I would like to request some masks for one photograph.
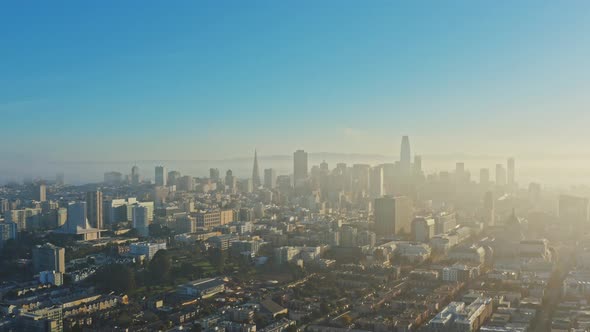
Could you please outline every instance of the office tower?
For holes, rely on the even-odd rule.
[[[149,218],[149,212],[147,207],[139,205],[135,205],[132,209],[132,222],[133,228],[135,228],[141,237],[145,237],[149,236],[149,227],[150,223]]]
[[[512,158],[508,158],[507,163],[507,185],[511,187],[515,185],[515,162],[514,158],[510,157]]]
[[[541,184],[533,182],[529,184],[528,193],[529,197],[529,201],[533,204],[538,204],[541,198]]]
[[[482,185],[489,185],[490,181],[490,174],[489,169],[485,168],[481,168],[483,169],[480,169],[480,174],[479,183]]]
[[[131,184],[135,186],[140,184],[140,178],[139,167],[137,166],[133,166],[131,170]]]
[[[92,191],[86,193],[86,205],[88,222],[92,228],[103,229],[103,195],[101,191]]]
[[[329,166],[328,164],[324,159],[321,164],[320,162],[320,170],[323,171],[329,171]]]
[[[244,193],[249,193],[253,192],[254,188],[253,182],[251,178],[247,178],[249,179],[244,179],[239,182],[240,191]]]
[[[59,186],[63,186],[65,183],[65,178],[64,173],[60,173],[56,174],[56,185]]]
[[[233,174],[232,170],[227,170],[226,172],[225,181],[225,185],[227,188],[228,192],[233,193],[235,193],[237,190],[237,180],[235,176],[233,176]]]
[[[404,196],[391,197],[391,196],[384,197],[375,199],[374,213],[375,223],[375,229],[377,234],[382,237],[386,237],[406,232],[410,232],[412,216],[412,205],[410,199]]]
[[[365,164],[354,164],[352,168],[352,191],[355,193],[368,192],[370,180],[370,166]]]
[[[295,187],[299,187],[303,185],[307,179],[308,175],[308,153],[303,150],[297,150],[294,154],[294,183]]]
[[[403,136],[402,139],[400,153],[400,169],[402,173],[402,174],[406,175],[410,173],[411,167],[411,154],[409,138],[408,136]]]
[[[215,168],[210,168],[209,173],[209,177],[211,180],[218,181],[220,178],[220,173],[219,169]]]
[[[502,164],[497,164],[496,167],[496,185],[499,186],[505,186],[506,184],[506,172]]]
[[[458,162],[456,163],[455,176],[455,181],[458,183],[463,183],[467,182],[467,176],[465,170],[465,166],[463,162]]]
[[[372,197],[378,198],[379,197],[383,196],[384,192],[384,185],[383,168],[379,166],[378,166],[371,168],[370,179],[370,190]]]
[[[414,158],[413,168],[415,176],[416,175],[421,175],[422,173],[422,157],[418,155],[415,155]]]
[[[186,175],[187,176],[182,176],[178,181],[177,185],[177,189],[181,191],[193,191],[195,186],[194,182],[194,178],[192,176]]]
[[[60,227],[67,223],[67,209],[65,208],[60,208],[58,209],[57,210],[57,218],[56,223],[57,221],[57,227]]]
[[[9,221],[10,222],[0,222],[0,249],[2,249],[7,240],[16,239],[18,228],[17,224]]]
[[[54,271],[62,273],[65,273],[65,249],[51,244],[47,243],[43,245],[37,245],[32,249],[32,253],[34,272],[38,273],[42,271]]]
[[[274,169],[270,168],[264,170],[264,187],[268,189],[274,189],[276,186],[276,172]]]
[[[583,197],[579,197],[567,195],[560,195],[559,198],[558,208],[559,210],[559,217],[562,223],[572,226],[583,226],[585,230],[588,221],[588,212],[589,202],[587,198]]]
[[[436,230],[436,224],[434,219],[429,217],[417,217],[412,220],[412,232],[415,241],[420,242],[429,242],[432,237],[434,237]]]
[[[259,171],[257,156],[257,152],[255,149],[253,168],[252,175],[252,179],[253,187],[257,189],[258,188],[261,186],[261,180],[260,176]]]
[[[104,173],[104,183],[110,185],[117,185],[121,183],[123,179],[123,177],[122,173],[113,171],[112,172],[108,172]]]
[[[6,211],[10,210],[10,204],[9,200],[4,198],[0,198],[0,214],[4,214]]]
[[[41,183],[35,187],[35,200],[41,202],[47,201],[46,200],[46,185],[43,183]]]
[[[276,179],[276,185],[278,189],[281,193],[285,193],[289,192],[292,188],[292,180],[290,176],[286,175],[278,175]]]
[[[495,224],[495,202],[493,192],[489,191],[484,194],[483,203],[483,214],[482,219],[483,225],[487,227],[496,225]]]
[[[167,184],[167,175],[166,168],[163,166],[156,166],[155,169],[155,185],[158,186],[166,186]]]
[[[167,185],[170,186],[174,186],[178,185],[178,182],[181,176],[181,173],[177,171],[169,171],[167,175]]]

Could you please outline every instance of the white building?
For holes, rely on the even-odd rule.
[[[165,242],[159,243],[137,242],[139,243],[132,243],[130,246],[130,254],[134,256],[139,256],[144,255],[148,260],[148,261],[152,259],[156,252],[160,250],[165,250],[167,247]]]

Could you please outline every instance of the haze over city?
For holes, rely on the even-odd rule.
[[[218,160],[249,157],[255,147],[265,156],[286,155],[299,147],[314,152],[398,155],[397,138],[408,134],[422,155],[450,155],[448,165],[453,166],[457,155],[498,157],[514,156],[533,167],[547,160],[555,172],[580,172],[587,180],[590,152],[580,143],[588,140],[589,73],[590,43],[590,9],[587,2],[522,1],[518,5],[461,1],[424,4],[376,1],[368,5],[351,2],[253,2],[234,4],[219,2],[185,2],[170,6],[162,2],[84,3],[68,1],[59,6],[41,2],[31,6],[16,2],[3,4],[0,23],[3,45],[0,57],[0,109],[4,125],[0,137],[5,142],[0,149],[3,181],[38,175],[36,165],[69,162],[129,162],[148,160]],[[77,182],[96,180],[96,172],[88,174],[84,165],[69,172]],[[539,180],[554,182],[548,171]],[[439,170],[444,167],[430,165],[428,169]],[[573,181],[557,181],[571,186]]]
[[[590,148],[590,1],[332,1],[217,1],[0,1],[0,314],[0,332],[180,331],[205,332],[590,332]]]

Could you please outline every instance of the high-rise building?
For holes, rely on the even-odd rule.
[[[62,273],[65,273],[65,249],[51,244],[47,243],[43,245],[39,245],[35,246],[32,250],[33,264],[35,274],[42,271],[54,271]]]
[[[379,236],[384,237],[402,233],[407,233],[411,231],[412,209],[412,205],[410,199],[404,196],[399,196],[395,197],[389,196],[375,199],[374,214],[376,232]]]
[[[403,136],[402,139],[400,153],[400,168],[402,172],[402,173],[406,175],[410,173],[411,167],[411,152],[409,138],[408,136]]]
[[[35,191],[35,200],[41,202],[45,202],[46,200],[46,186],[44,183],[40,183],[40,184],[36,186]]]
[[[308,153],[303,150],[297,150],[294,154],[294,184],[296,188],[304,184],[307,179],[308,175]]]
[[[56,176],[56,185],[59,186],[63,186],[65,183],[65,178],[64,173],[57,173]]]
[[[169,171],[167,177],[167,185],[170,186],[177,186],[178,184],[178,182],[181,177],[181,173],[177,171]]]
[[[512,158],[508,158],[507,163],[507,182],[508,186],[512,186],[511,187],[515,185],[515,162],[514,158],[510,157]]]
[[[108,172],[104,173],[104,180],[105,184],[112,185],[116,185],[121,183],[123,178],[123,177],[122,173],[114,171],[110,172]]]
[[[209,177],[211,180],[218,181],[220,178],[220,173],[219,169],[215,168],[210,168],[209,173]]]
[[[167,184],[167,175],[166,168],[163,166],[156,166],[155,169],[155,185],[158,186],[166,186]]]
[[[506,172],[502,164],[497,164],[496,167],[496,179],[495,177],[496,185],[499,186],[505,186],[506,184]]]
[[[235,193],[237,190],[237,180],[235,176],[233,176],[233,174],[232,170],[227,170],[226,173],[225,180],[225,184],[229,193]]]
[[[489,185],[490,181],[490,173],[488,168],[483,168],[481,169],[480,170],[480,174],[479,183],[482,185]]]
[[[261,180],[259,170],[257,155],[257,151],[255,149],[253,168],[252,175],[252,179],[253,187],[257,189],[258,188],[262,185]]]
[[[422,173],[422,157],[419,155],[415,155],[414,158],[413,168],[415,176],[416,175],[421,175]]]
[[[0,222],[0,249],[2,249],[6,241],[10,240],[11,239],[16,239],[18,228],[17,224],[9,221],[10,222]]]
[[[484,226],[488,227],[490,226],[494,226],[495,222],[495,204],[493,192],[489,191],[484,194],[483,203],[483,216],[482,221],[484,225]]]
[[[354,193],[368,192],[370,183],[370,166],[365,164],[354,164],[352,168],[352,184],[353,188],[352,189]]]
[[[270,168],[264,170],[264,187],[268,189],[274,189],[276,186],[276,172],[274,169]]]
[[[57,225],[55,226],[60,227],[67,223],[67,209],[65,208],[60,208],[58,209],[57,210],[57,221],[56,219]]]
[[[103,195],[101,191],[92,191],[86,193],[86,205],[88,222],[92,228],[103,229]]]
[[[135,186],[139,185],[140,181],[140,177],[139,168],[138,166],[133,166],[131,170],[131,184]]]
[[[412,232],[415,241],[420,242],[429,242],[431,238],[435,236],[436,230],[436,224],[434,219],[429,217],[417,217],[412,220]]]
[[[370,190],[372,197],[378,198],[384,195],[384,183],[383,168],[379,166],[378,166],[371,168],[370,181]]]
[[[133,228],[135,228],[140,236],[145,237],[149,236],[149,227],[150,223],[149,218],[149,211],[147,207],[139,205],[135,205],[132,209],[132,222]]]

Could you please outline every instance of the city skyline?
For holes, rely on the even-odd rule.
[[[137,10],[138,3],[84,6],[72,2],[62,12],[42,2],[33,7],[20,4],[5,5],[0,22],[3,31],[12,31],[0,56],[0,110],[6,122],[27,123],[30,128],[24,136],[16,126],[5,126],[0,137],[5,141],[18,137],[19,144],[0,146],[0,153],[19,168],[31,162],[206,159],[215,160],[239,156],[256,146],[270,156],[312,145],[315,151],[348,152],[393,155],[398,136],[410,134],[424,155],[446,151],[453,153],[511,155],[532,154],[571,154],[587,157],[589,153],[576,143],[588,139],[584,125],[589,118],[588,82],[589,35],[589,4],[582,2],[561,3],[524,1],[519,6],[458,2],[453,5],[432,4],[426,9],[416,4],[376,2],[360,7],[352,2],[327,2],[310,12],[305,6],[283,3],[238,5],[234,10],[211,2],[187,3],[175,6],[141,3],[142,10]],[[247,141],[239,138],[244,124],[250,127]],[[133,14],[135,28],[128,29],[127,15]],[[132,142],[134,149],[115,148]],[[169,125],[175,130],[159,130]]]
[[[417,2],[333,0],[316,1],[220,0],[179,1],[107,0],[95,2],[65,0],[0,3],[0,142],[0,330],[46,332],[105,331],[281,332],[531,332],[590,331],[590,152],[585,143],[590,141],[590,4],[589,0],[494,2],[459,0]]]

